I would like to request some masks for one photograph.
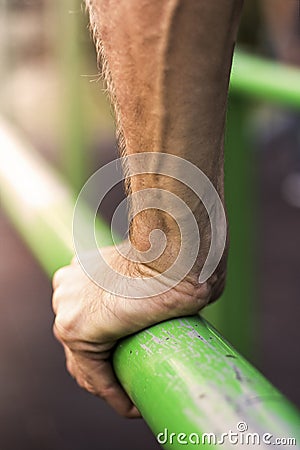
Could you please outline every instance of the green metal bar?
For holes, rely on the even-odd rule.
[[[299,419],[297,411],[262,375],[236,352],[215,329],[201,318],[196,316],[171,320],[154,326],[120,342],[114,354],[114,367],[121,382],[142,413],[145,419],[155,434],[162,433],[162,442],[168,428],[168,441],[164,444],[166,448],[178,449],[182,446],[172,435],[173,444],[170,443],[170,433],[176,433],[177,438],[185,439],[177,433],[197,433],[200,437],[203,432],[209,433],[236,432],[238,422],[244,421],[249,428],[248,432],[269,433],[274,437],[297,438]],[[71,225],[74,200],[72,194],[58,176],[33,150],[15,130],[4,122],[0,122],[0,154],[2,162],[0,172],[0,184],[4,208],[48,274],[52,274],[56,268],[69,262],[72,255]],[[101,246],[111,243],[110,231],[103,222],[98,222]],[[87,209],[82,212],[82,221],[86,220]],[[221,448],[232,448],[225,444]],[[186,448],[195,446],[187,443]],[[267,447],[262,444],[259,448]]]
[[[50,277],[60,267],[69,263],[74,253],[71,230],[72,224],[73,210],[76,198],[68,186],[56,172],[52,169],[15,128],[0,119],[0,155],[1,163],[0,172],[1,204],[24,239],[46,272]],[[110,229],[100,218],[97,222],[98,238],[101,245],[108,245],[112,243]],[[82,221],[90,220],[88,207],[82,213]]]
[[[175,433],[177,437],[183,432],[189,437],[194,433],[201,435],[205,433],[214,433],[219,436],[231,430],[237,432],[237,424],[242,421],[248,425],[248,432],[269,433],[277,437],[299,437],[299,417],[295,408],[208,323],[197,315],[193,317],[174,319],[154,326],[122,341],[114,354],[114,367],[123,386],[142,413],[144,418],[156,436],[161,433],[161,442],[166,449],[182,448],[176,440],[170,443],[170,434]],[[226,439],[224,444],[219,448],[233,448]],[[250,448],[268,448],[262,442],[260,446],[254,446]],[[196,448],[192,443],[187,443],[185,448]],[[244,448],[238,445],[234,448]]]
[[[88,162],[89,158],[86,156],[87,142],[87,126],[85,117],[86,107],[85,96],[83,90],[86,79],[81,78],[84,73],[81,36],[84,34],[84,16],[82,12],[82,4],[81,0],[65,0],[55,4],[58,16],[59,30],[57,34],[57,50],[60,66],[62,93],[61,100],[61,126],[62,148],[61,156],[63,170],[66,175],[69,182],[76,192],[80,190],[88,172]]]
[[[252,360],[257,358],[257,338],[253,333],[255,326],[253,319],[254,299],[255,297],[254,254],[253,237],[255,228],[254,219],[254,205],[255,185],[252,172],[252,153],[249,147],[249,139],[245,136],[249,106],[246,98],[277,102],[281,105],[300,108],[300,70],[271,61],[237,50],[235,53],[233,67],[231,75],[230,94],[226,131],[225,186],[227,210],[230,230],[230,247],[226,288],[221,300],[207,308],[204,314],[243,354]],[[247,321],[236,320],[236,317],[247,317]]]
[[[252,160],[253,156],[249,144],[249,139],[245,135],[249,108],[248,99],[271,101],[287,107],[300,108],[300,73],[299,69],[268,60],[236,50],[231,77],[229,106],[227,116],[225,162],[225,184],[226,200],[230,231],[230,247],[226,288],[221,300],[209,308],[205,314],[230,341],[246,356],[252,360],[257,358],[257,337],[253,332],[255,325],[253,319],[253,314],[255,293],[254,256],[253,236],[255,232],[254,215],[254,208],[255,184],[252,172]],[[247,321],[243,322],[234,318],[247,316]]]
[[[300,70],[294,67],[290,67],[277,62],[246,53],[240,50],[235,51],[230,87],[232,93],[246,96],[252,99],[271,101],[287,107],[300,108]]]
[[[257,336],[252,330],[256,330],[253,312],[255,307],[254,300],[256,296],[255,275],[254,271],[255,263],[254,239],[255,229],[255,182],[253,172],[253,155],[249,143],[249,139],[246,135],[249,110],[248,102],[243,98],[231,94],[228,107],[225,146],[225,188],[226,208],[228,216],[230,235],[230,244],[226,285],[225,291],[220,300],[207,308],[204,314],[222,334],[226,336],[242,354],[251,360],[257,360]],[[237,320],[242,317],[247,317],[247,321]]]

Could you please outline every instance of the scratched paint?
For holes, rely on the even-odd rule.
[[[154,326],[122,341],[114,354],[114,366],[119,379],[140,410],[148,424],[155,434],[166,428],[175,433],[211,432],[220,433],[235,430],[238,422],[242,420],[246,421],[250,432],[271,433],[275,436],[288,436],[295,437],[298,433],[299,415],[293,406],[253,367],[227,342],[222,338],[214,328],[199,316],[175,319]],[[165,448],[176,449],[176,443],[165,445]],[[140,352],[136,356],[136,348]]]

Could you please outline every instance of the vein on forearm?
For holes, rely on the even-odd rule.
[[[119,144],[121,154],[128,154],[153,151],[174,154],[192,162],[210,178],[223,200],[223,146],[228,84],[232,55],[242,0],[226,0],[215,2],[204,0],[99,0],[85,0],[90,10],[92,28],[104,75],[115,111]],[[133,176],[127,186],[127,194],[149,187],[162,188],[179,196],[194,212],[200,227],[207,228],[207,216],[201,203],[191,191],[176,180],[160,175]],[[145,244],[145,234],[158,224],[162,224],[164,230],[174,236],[178,234],[174,223],[165,213],[151,210],[142,214],[133,221],[132,232],[137,242],[141,239]],[[159,174],[162,167],[150,167]],[[125,172],[130,175],[129,168],[124,167]]]

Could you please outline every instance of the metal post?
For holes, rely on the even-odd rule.
[[[249,110],[248,99],[257,99],[277,103],[287,107],[300,109],[300,73],[299,69],[261,58],[239,50],[235,52],[230,87],[230,97],[227,118],[227,126],[225,152],[225,188],[230,234],[230,246],[227,282],[226,289],[220,301],[209,307],[204,314],[244,355],[251,359],[257,360],[257,337],[252,331],[256,328],[253,317],[253,312],[255,305],[253,301],[256,297],[255,284],[255,252],[254,239],[256,231],[254,216],[255,206],[255,184],[252,169],[252,160],[253,156],[246,133],[247,115]],[[248,319],[240,322],[239,317],[246,317]]]
[[[61,131],[62,135],[62,169],[73,188],[78,192],[81,188],[87,176],[88,159],[87,152],[87,138],[85,114],[85,108],[86,104],[84,99],[83,86],[84,81],[82,77],[84,73],[82,61],[82,51],[80,39],[84,31],[83,20],[84,22],[84,15],[82,11],[82,2],[78,0],[59,1],[56,4],[59,15],[59,30],[58,34],[59,38],[56,42],[61,71],[62,91],[61,111],[62,125]]]
[[[255,307],[254,301],[256,297],[254,269],[254,258],[255,254],[254,247],[255,226],[254,211],[255,184],[252,172],[253,165],[252,161],[253,155],[246,134],[246,127],[249,108],[245,100],[235,95],[231,95],[228,108],[225,147],[225,195],[229,225],[230,244],[227,279],[225,291],[220,300],[210,307],[205,314],[214,324],[238,349],[246,357],[252,359],[257,357],[257,348],[253,331],[255,327],[253,311]],[[240,320],[243,316],[244,320]]]

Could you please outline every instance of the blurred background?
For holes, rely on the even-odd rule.
[[[242,353],[246,354],[271,382],[295,403],[300,405],[299,372],[300,218],[300,111],[256,100],[243,102],[242,108],[248,118],[243,123],[247,145],[239,150],[247,175],[247,185],[242,196],[239,181],[231,170],[235,156],[230,151],[231,139],[235,139],[235,122],[240,102],[233,97],[230,101],[230,132],[227,137],[226,162],[226,176],[236,188],[228,187],[227,199],[229,210],[238,210],[238,200],[244,201],[244,217],[233,214],[232,238],[234,247],[235,233],[242,237],[237,243],[251,253],[251,261],[246,262],[235,251],[230,264],[228,285],[220,306],[213,306],[207,314]],[[88,17],[80,0],[0,0],[0,113],[15,125],[34,146],[69,181],[76,193],[91,173],[117,156],[113,118],[98,71],[95,52],[88,28]],[[65,369],[62,349],[52,336],[51,284],[4,214],[0,211],[1,240],[0,365],[0,450],[41,450],[129,449],[134,450],[159,448],[143,420],[130,421],[120,418],[101,401],[78,388]],[[247,51],[295,66],[300,65],[300,29],[299,2],[295,0],[246,0],[238,44]],[[109,219],[115,206],[123,197],[122,189],[118,187],[102,213]],[[241,335],[246,331],[252,348],[243,345]],[[242,226],[247,222],[247,230]]]

